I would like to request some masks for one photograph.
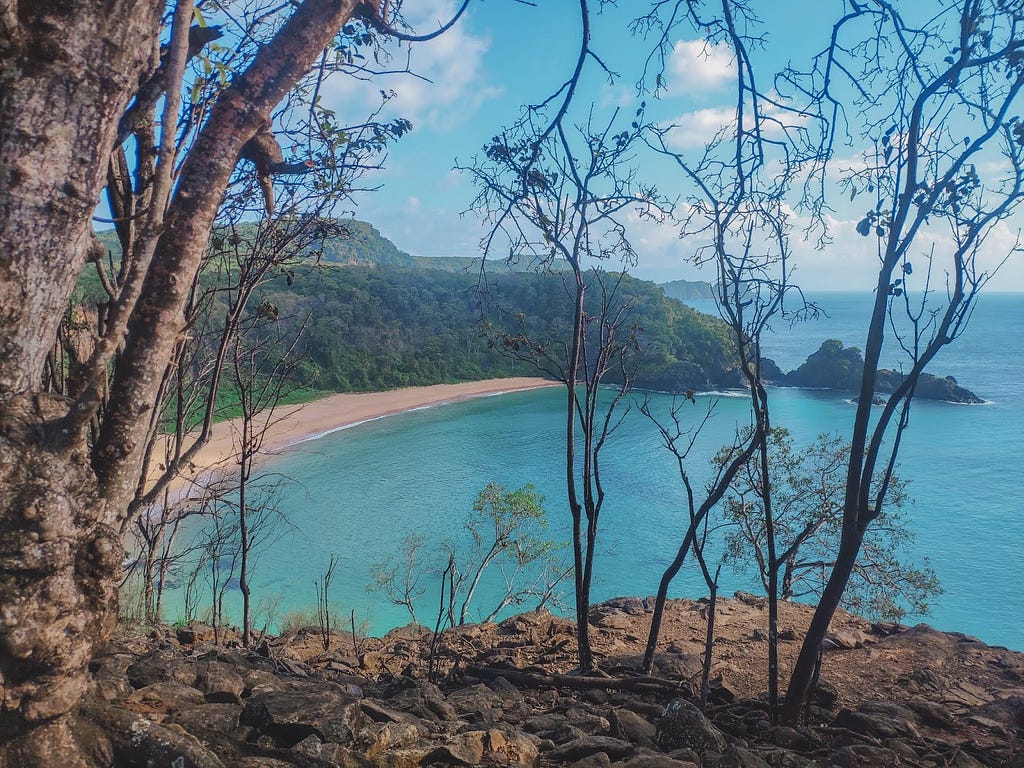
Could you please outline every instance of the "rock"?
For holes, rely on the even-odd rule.
[[[857,734],[874,738],[896,737],[900,732],[884,718],[877,718],[867,714],[843,708],[836,716],[832,724],[833,728],[842,728]]]
[[[129,667],[134,663],[135,658],[132,654],[115,652],[96,657],[92,661],[89,666],[93,681],[102,697],[109,701],[124,698],[131,693],[132,687],[129,683],[126,672]]]
[[[1012,695],[1008,697],[1002,697],[982,706],[975,713],[994,720],[1005,726],[1016,729],[1024,729],[1024,695]]]
[[[611,759],[603,752],[598,752],[588,756],[577,761],[572,764],[572,768],[605,768],[611,765]]]
[[[938,703],[921,698],[914,698],[906,701],[906,706],[917,714],[920,722],[926,726],[952,732],[955,728],[953,717],[947,708]]]
[[[831,763],[839,768],[878,768],[882,766],[896,766],[900,764],[896,755],[892,750],[867,744],[859,744],[852,746],[844,746],[833,752],[829,759]]]
[[[177,725],[206,744],[220,754],[231,748],[233,739],[244,740],[249,734],[248,729],[239,729],[239,718],[243,708],[239,705],[222,703],[215,704],[206,703],[201,705],[175,710],[166,717],[164,723]]]
[[[676,699],[669,703],[664,714],[658,723],[658,743],[665,751],[680,748],[689,748],[701,753],[708,750],[723,751],[726,744],[724,736],[716,727],[711,724],[694,703],[684,699]]]
[[[160,713],[165,713],[171,710],[201,704],[205,701],[203,694],[197,689],[174,680],[167,680],[148,685],[133,692],[123,701],[135,711],[155,714]]]
[[[242,694],[245,689],[245,682],[235,667],[220,661],[211,661],[199,664],[196,687],[204,693],[206,700],[212,703],[240,703]]]
[[[653,670],[656,675],[670,680],[689,681],[700,675],[703,666],[701,657],[695,654],[677,653],[656,653],[654,657]]]
[[[834,339],[824,341],[816,352],[812,353],[800,367],[784,376],[780,383],[790,386],[848,391],[856,391],[859,386],[863,362],[861,351],[855,347],[845,347],[842,341]],[[973,393],[961,387],[953,376],[942,378],[929,374],[922,374],[915,388],[915,397],[961,403],[979,404],[985,402]],[[904,377],[900,372],[880,368],[876,378],[876,392],[883,394],[894,392],[902,383]]]
[[[566,717],[569,724],[580,731],[584,734],[592,735],[601,734],[608,734],[611,729],[611,725],[607,719],[592,712],[579,708],[571,708],[566,713]]]
[[[829,709],[838,701],[838,692],[834,685],[824,680],[820,679],[812,692],[811,699],[814,704],[825,709]]]
[[[612,760],[617,760],[632,754],[635,749],[633,745],[623,740],[605,736],[588,735],[559,746],[547,753],[547,757],[551,760],[568,763],[577,761],[602,751]]]
[[[857,629],[845,629],[833,631],[828,633],[822,645],[826,649],[839,649],[848,650],[864,647],[865,643],[869,641],[869,637],[863,632]]]
[[[183,645],[193,645],[200,642],[208,642],[213,640],[215,636],[214,629],[208,625],[195,623],[182,627],[176,628],[175,635],[178,642]]]
[[[126,672],[128,680],[134,688],[142,688],[156,683],[169,681],[173,680],[187,686],[193,686],[196,680],[196,673],[194,664],[187,661],[176,651],[166,650],[158,650],[143,657],[129,666]]]
[[[653,753],[655,754],[648,754],[638,755],[627,760],[616,764],[622,768],[697,768],[697,763],[686,761],[677,760],[667,755]]]
[[[458,720],[458,714],[455,708],[445,700],[440,691],[435,685],[424,681],[404,677],[395,680],[397,690],[389,691],[386,697],[389,706],[411,713],[423,719],[438,722],[452,722]]]
[[[362,750],[371,761],[377,761],[387,750],[399,749],[418,744],[422,744],[428,732],[426,728],[409,723],[384,723],[359,731],[359,743],[364,745]]]
[[[482,683],[454,691],[447,695],[447,702],[453,706],[459,715],[472,722],[494,722],[500,719],[503,707],[503,698]]]
[[[528,732],[534,734],[541,734],[556,731],[566,726],[568,722],[566,717],[562,715],[554,713],[548,713],[534,716],[526,720],[523,727]]]
[[[524,700],[522,693],[516,686],[509,682],[506,678],[500,676],[493,679],[488,685],[491,690],[501,698],[501,706],[506,710],[511,709],[522,704]]]
[[[762,596],[755,595],[751,593],[743,591],[736,591],[733,596],[735,600],[746,605],[760,609],[764,609],[767,604],[767,599]]]
[[[702,763],[702,768],[772,768],[759,755],[749,749],[729,744],[722,755],[716,756],[705,754]]]
[[[256,694],[283,690],[284,686],[280,678],[268,671],[260,669],[251,669],[246,671],[242,676],[244,685],[242,695],[244,697],[249,697]]]
[[[537,762],[540,751],[540,739],[533,735],[515,731],[505,733],[491,729],[488,733],[488,750],[495,762],[503,766],[516,766],[520,768],[534,768]],[[500,737],[495,736],[500,733]]]
[[[321,740],[345,745],[352,741],[354,730],[360,725],[362,717],[359,700],[346,694],[325,688],[304,691],[264,693],[251,697],[240,717],[240,724],[252,726],[258,733],[270,736],[278,747],[289,748],[311,734],[317,735]]]
[[[713,679],[709,681],[708,701],[713,704],[727,704],[735,702],[739,696],[737,688],[723,675],[719,674]]]
[[[617,597],[605,601],[600,605],[614,608],[625,614],[632,616],[642,616],[653,610],[653,606],[649,608],[649,600],[636,597]]]
[[[812,760],[789,750],[778,748],[762,748],[760,754],[767,763],[775,768],[817,768],[817,764]]]
[[[420,724],[422,721],[414,715],[390,708],[378,701],[371,699],[362,699],[360,702],[361,709],[369,718],[376,722],[386,723],[390,722],[395,723],[401,723]]]
[[[427,755],[427,761],[455,765],[473,766],[479,764],[483,758],[485,741],[487,734],[483,731],[470,731],[456,736],[449,742],[438,747]]]
[[[218,757],[204,746],[192,735],[153,722],[135,713],[117,707],[103,707],[90,713],[102,726],[110,739],[115,753],[115,765],[134,766],[172,766],[184,768],[225,768]]]
[[[787,726],[776,726],[771,729],[770,734],[772,742],[781,747],[792,750],[801,751],[808,751],[812,746],[812,740],[794,728]]]
[[[610,719],[612,731],[617,737],[627,740],[640,746],[654,747],[657,739],[657,729],[655,725],[629,709],[616,708],[612,710]]]
[[[592,625],[608,629],[628,630],[634,626],[634,621],[630,616],[616,611],[613,613],[600,613],[590,619]]]

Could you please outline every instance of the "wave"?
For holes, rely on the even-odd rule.
[[[382,414],[332,428],[318,432],[303,436],[288,444],[285,448],[320,439],[335,433],[362,425],[368,423],[380,420],[395,414]]]

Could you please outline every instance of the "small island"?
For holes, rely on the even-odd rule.
[[[766,361],[762,366],[765,378],[783,386],[850,391],[858,390],[864,361],[860,350],[855,347],[846,347],[841,340],[829,339],[822,343],[819,349],[808,357],[800,367],[784,375],[773,361]],[[941,377],[925,373],[920,377],[914,392],[916,398],[963,404],[984,404],[984,400],[969,390],[960,386],[954,377]],[[892,394],[903,381],[903,373],[889,369],[879,369],[875,391],[879,395]]]

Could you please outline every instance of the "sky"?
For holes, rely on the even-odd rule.
[[[402,74],[377,77],[370,82],[335,77],[324,90],[325,102],[354,122],[379,103],[381,88],[396,91],[384,115],[410,118],[415,129],[392,147],[385,169],[376,176],[381,191],[362,194],[355,200],[355,217],[371,222],[402,249],[422,256],[479,256],[480,216],[468,210],[476,192],[466,174],[452,170],[456,162],[469,163],[486,141],[518,116],[522,105],[542,101],[565,80],[575,61],[579,31],[578,4],[573,0],[545,0],[532,4],[507,0],[475,0],[456,27],[432,41],[411,46],[410,65],[421,78]],[[697,148],[731,115],[734,84],[732,54],[724,48],[711,48],[692,30],[682,27],[666,65],[667,91],[657,100],[649,99],[648,115],[680,124],[675,140],[680,148]],[[872,290],[876,239],[859,236],[855,230],[866,206],[837,203],[829,222],[832,245],[823,248],[796,235],[792,242],[796,282],[806,289]],[[638,69],[651,43],[630,35],[626,28],[637,0],[623,0],[594,19],[594,47],[619,77],[612,83],[593,67],[581,85],[578,103],[582,109],[593,103],[600,109],[635,110]],[[789,60],[802,61],[823,47],[842,0],[809,3],[798,0],[777,0],[765,6],[766,44],[758,56],[766,71],[778,69]],[[686,261],[692,245],[679,238],[676,227],[639,222],[629,233],[640,259],[632,274],[657,281],[709,278]],[[430,31],[450,17],[456,0],[406,0],[407,18],[417,32]],[[640,169],[669,197],[686,198],[687,182],[653,157],[640,159]],[[1024,290],[1024,258],[1010,258],[990,287],[995,290]],[[994,233],[986,264],[995,265],[1013,244],[1021,216]],[[933,9],[933,0],[915,0],[902,6]],[[850,165],[856,163],[857,146],[848,147]],[[404,62],[405,53],[397,53],[394,61]]]

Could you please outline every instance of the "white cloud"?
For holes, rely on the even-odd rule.
[[[734,107],[715,107],[697,110],[683,115],[671,122],[671,126],[666,136],[666,143],[670,148],[682,150],[704,147],[713,139],[727,129],[735,125],[736,119],[736,112]]]
[[[475,113],[484,102],[499,95],[503,89],[486,82],[483,75],[483,59],[490,47],[490,39],[470,33],[464,16],[454,27],[433,40],[412,44],[411,53],[392,48],[392,62],[382,69],[403,69],[407,60],[412,74],[403,72],[376,76],[366,80],[340,75],[332,78],[324,90],[325,101],[340,113],[355,119],[379,105],[381,89],[398,94],[386,108],[388,117],[407,117],[417,126],[424,125],[441,130],[451,130]],[[455,10],[455,0],[427,0],[417,4],[407,19],[417,33],[427,33],[452,16]]]
[[[729,139],[735,135],[737,120],[735,106],[708,107],[687,113],[661,126],[669,129],[666,138],[666,144],[671,148],[679,150],[702,148],[708,145],[715,137]],[[760,123],[762,136],[769,138],[781,138],[785,132],[798,129],[808,121],[805,117],[768,102],[762,102],[760,106]],[[747,116],[745,124],[749,125],[752,121],[749,116],[753,107],[748,103],[746,110]]]
[[[699,92],[716,90],[728,81],[735,77],[735,64],[733,52],[726,43],[713,43],[699,39],[689,41],[681,40],[676,42],[667,62],[668,87],[671,93],[678,95],[685,92]]]

